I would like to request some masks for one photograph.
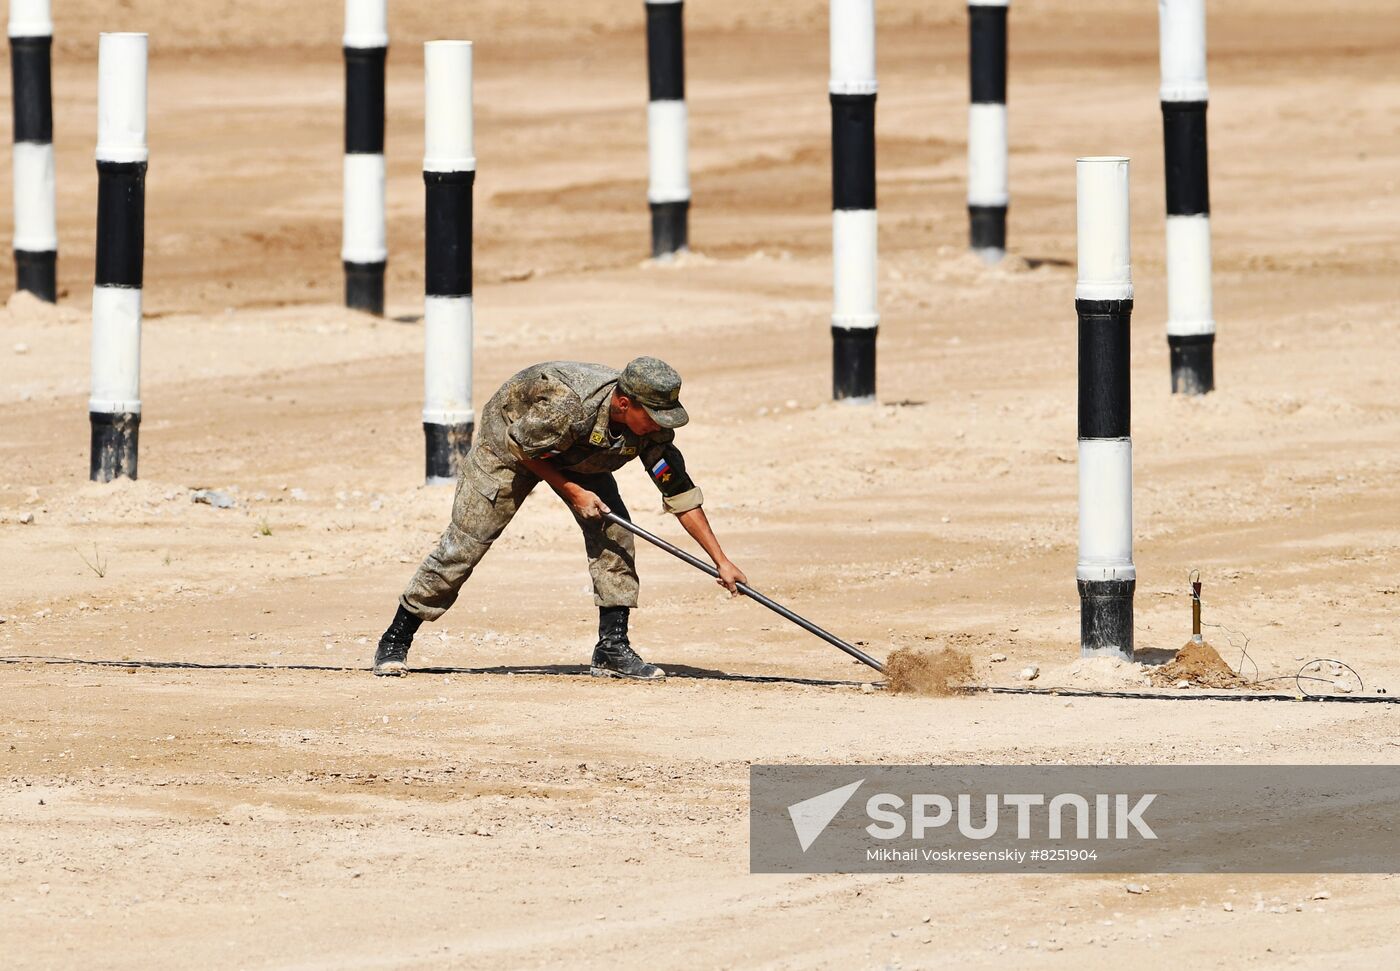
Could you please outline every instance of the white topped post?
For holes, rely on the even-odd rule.
[[[426,482],[453,484],[470,447],[474,430],[474,411],[472,405],[472,353],[473,331],[472,261],[473,188],[476,168],[473,123],[473,47],[469,41],[444,40],[425,43],[425,154],[423,163],[425,188],[425,354],[423,423],[426,453]]]
[[[10,0],[8,30],[12,72],[13,148],[13,253],[16,271],[16,291],[27,291],[52,304],[57,298],[56,266],[57,250],[54,154],[52,140],[52,95],[51,72],[52,27],[49,0]]]
[[[1168,298],[1167,334],[1171,366],[1172,392],[1199,395],[1214,390],[1214,347],[1216,327],[1213,314],[1211,237],[1207,139],[1206,21],[1204,0],[1159,0],[1161,85],[1160,94],[1164,136]]]
[[[147,35],[143,33],[103,33],[99,40],[97,165],[99,181],[92,328],[91,391],[89,405],[91,432],[90,477],[94,482],[137,477],[138,435],[141,416],[140,369],[146,173],[147,169]]]
[[[1081,601],[1081,655],[1109,655],[1131,660],[1133,653],[1133,604],[1136,576],[1132,555],[1132,472],[1130,362],[1130,327],[1133,298],[1131,267],[1129,203],[1129,159],[1120,157],[1090,157],[1077,161],[1077,220],[1078,276],[1075,302],[1078,321],[1078,426],[1079,550],[1076,578]]]
[[[386,0],[346,0],[343,45],[345,68],[345,133],[343,181],[343,229],[342,252],[346,306],[378,315],[384,312],[384,282],[387,257],[385,222],[385,74],[388,42]]]
[[[876,387],[876,343],[879,321],[877,294],[877,232],[875,146],[875,106],[877,90],[875,51],[875,10],[873,0],[830,0],[830,68],[829,95],[832,119],[833,250],[833,311],[831,319],[833,346],[833,398],[855,402],[874,402]]]

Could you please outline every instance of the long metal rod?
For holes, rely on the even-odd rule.
[[[880,672],[885,673],[884,665],[858,648],[839,638],[743,583],[736,585],[740,592],[858,660]],[[719,573],[716,568],[637,525],[612,513],[605,513],[602,518],[622,527],[702,571],[714,578],[719,579]]]

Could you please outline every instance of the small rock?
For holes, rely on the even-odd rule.
[[[1191,683],[1187,680],[1183,679],[1179,680],[1175,683],[1175,687],[1179,689],[1187,689],[1191,687]]]
[[[191,493],[191,499],[192,503],[207,504],[221,509],[233,508],[236,504],[235,499],[226,492],[218,490],[197,490]]]
[[[13,352],[17,355],[23,355],[28,353],[29,349],[27,344],[21,342],[13,344]]]
[[[19,518],[19,523],[26,525],[32,524],[35,520],[34,514],[31,512],[24,512]]]
[[[873,693],[874,689],[873,685],[869,683],[865,683],[861,685],[861,689],[862,693]]]
[[[300,488],[292,488],[289,493],[292,499],[296,501],[304,501],[308,498],[306,492]]]
[[[1232,902],[1226,901],[1222,906],[1224,911],[1229,912],[1234,912],[1234,906]]]
[[[1343,680],[1333,681],[1334,688],[1338,693],[1347,694],[1352,692],[1353,688],[1351,684]]]
[[[1040,673],[1040,668],[1036,665],[1030,665],[1020,670],[1018,676],[1021,680],[1028,681],[1034,680],[1038,678]]]
[[[1133,883],[1129,883],[1124,886],[1127,893],[1136,895],[1145,894],[1150,891],[1150,887],[1144,884]]]
[[[994,653],[989,658],[990,663],[998,663],[1007,661],[1008,659],[1007,655],[1003,653]]]
[[[1331,895],[1330,891],[1324,890],[1319,890],[1312,895],[1311,900],[1326,900],[1331,899]]]

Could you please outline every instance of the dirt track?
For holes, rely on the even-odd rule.
[[[0,948],[27,967],[750,966],[1382,966],[1396,943],[1394,878],[1151,876],[1151,894],[1126,896],[1120,877],[748,877],[746,768],[750,762],[1394,762],[1400,715],[1392,706],[1136,702],[990,696],[924,700],[807,682],[865,680],[866,670],[649,548],[640,551],[644,605],[633,626],[645,655],[679,674],[663,686],[601,685],[581,676],[594,625],[581,544],[566,510],[544,491],[530,502],[445,620],[421,633],[414,664],[455,669],[384,684],[361,672],[404,581],[446,520],[450,493],[421,487],[421,40],[458,34],[477,40],[477,398],[536,359],[664,356],[683,372],[693,421],[680,440],[723,544],[757,587],[874,651],[948,643],[969,650],[985,683],[1006,683],[1032,662],[1046,684],[1077,685],[1073,157],[1116,152],[1133,157],[1135,507],[1138,647],[1159,657],[1187,639],[1186,571],[1203,571],[1208,619],[1244,633],[1263,677],[1293,673],[1301,656],[1344,658],[1372,685],[1400,691],[1395,622],[1400,551],[1400,350],[1400,126],[1400,12],[1383,2],[1212,4],[1210,68],[1218,393],[1198,402],[1168,396],[1155,11],[1149,3],[1053,0],[1012,10],[1012,261],[989,271],[964,256],[964,9],[881,0],[879,133],[882,327],[878,407],[829,403],[829,203],[825,3],[710,1],[687,10],[696,255],[672,267],[647,266],[642,3],[395,4],[389,90],[390,318],[379,322],[339,311],[340,3],[127,3],[115,23],[91,0],[57,5],[56,98],[62,301],[56,312],[19,298],[0,317],[0,654],[193,662],[213,669],[121,669],[34,663],[0,665]],[[88,485],[86,400],[94,199],[96,27],[153,32],[141,482]],[[638,521],[679,539],[640,472],[621,482]],[[191,504],[190,488],[237,488],[234,510]]]

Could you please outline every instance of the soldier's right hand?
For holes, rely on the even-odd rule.
[[[598,520],[605,514],[611,512],[610,508],[605,504],[597,494],[580,488],[571,498],[570,503],[575,513],[584,520]]]

